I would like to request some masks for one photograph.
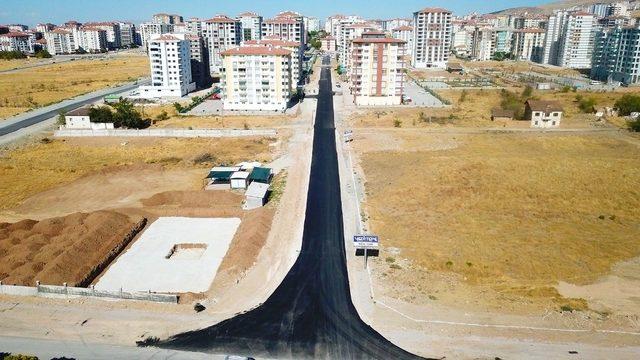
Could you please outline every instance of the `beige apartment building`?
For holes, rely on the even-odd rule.
[[[246,45],[226,50],[221,53],[223,68],[221,80],[223,92],[223,110],[240,111],[270,111],[274,112],[286,110],[293,89],[292,74],[292,52],[284,48],[260,45]]]
[[[401,105],[404,88],[404,77],[406,42],[399,39],[388,38],[381,32],[369,32],[363,34],[362,37],[352,40],[352,49],[350,65],[350,91],[353,96],[353,102],[359,106],[380,106]]]

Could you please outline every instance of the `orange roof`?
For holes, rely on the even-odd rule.
[[[298,21],[293,18],[289,17],[275,17],[277,18],[269,19],[264,21],[265,23],[276,24],[296,24]]]
[[[11,37],[28,37],[29,35],[29,34],[21,32],[8,32],[10,33],[2,34],[0,36]]]
[[[257,40],[250,40],[243,42],[247,45],[262,45],[281,46],[298,47],[300,46],[300,42],[284,40],[280,39],[271,39],[263,38],[265,39]]]
[[[205,21],[205,22],[210,23],[231,22],[236,22],[237,20],[232,19],[225,15],[217,15],[212,18]]]
[[[362,44],[371,43],[381,43],[398,44],[402,44],[406,43],[406,41],[398,39],[392,38],[357,38],[353,40],[352,39],[352,43],[358,43]]]
[[[448,10],[443,8],[438,8],[435,7],[431,8],[425,8],[421,10],[418,11],[418,13],[450,13],[452,12]]]
[[[172,35],[168,34],[164,34],[159,37],[155,39],[151,40],[152,41],[180,41],[180,39]]]
[[[241,46],[226,50],[220,53],[223,56],[245,55],[248,56],[256,55],[275,56],[286,56],[291,54],[291,51],[281,48],[269,46]]]

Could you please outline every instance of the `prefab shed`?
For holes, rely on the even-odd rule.
[[[272,174],[271,175],[271,170],[270,168],[258,167],[254,167],[250,175],[249,180],[253,182],[258,182],[267,184],[270,183]]]
[[[250,184],[245,193],[245,204],[244,208],[248,210],[258,208],[263,206],[266,204],[269,186],[270,185],[254,181]]]
[[[248,180],[250,173],[245,171],[237,171],[232,174],[230,178],[230,182],[232,190],[233,189],[246,189],[248,185],[249,180]]]

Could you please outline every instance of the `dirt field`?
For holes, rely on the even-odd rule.
[[[191,128],[195,129],[204,128],[219,128],[242,129],[269,128],[274,128],[286,125],[292,121],[293,117],[289,116],[226,116],[222,117],[218,116],[175,116],[167,120],[156,122],[152,127],[163,128]]]
[[[99,174],[100,170],[137,164],[158,164],[164,169],[172,169],[186,171],[199,170],[203,173],[213,165],[236,163],[242,161],[253,160],[262,162],[271,161],[272,153],[269,144],[273,143],[275,139],[261,138],[231,139],[154,139],[91,138],[93,139],[66,139],[28,145],[14,150],[6,150],[0,154],[0,176],[3,180],[0,184],[0,210],[8,210],[17,206],[33,195],[67,184],[84,176]],[[192,187],[193,180],[187,180]]]
[[[0,279],[6,284],[12,284],[34,286],[36,280],[49,284],[62,285],[65,281],[71,286],[80,281],[118,244],[140,219],[132,218],[120,213],[109,211],[101,211],[89,214],[77,213],[63,217],[49,219],[40,221],[26,220],[12,224],[0,223]]]
[[[58,102],[62,100],[110,86],[128,81],[132,81],[140,77],[148,75],[148,58],[144,56],[132,56],[105,60],[80,60],[29,69],[13,73],[0,74],[0,119],[5,118],[32,109]]]
[[[506,134],[501,135],[411,134],[405,143],[400,132],[387,132],[381,139],[380,132],[363,135],[374,139],[370,142],[358,140],[354,143],[362,154],[362,165],[366,178],[366,211],[368,215],[370,232],[380,234],[384,249],[375,263],[389,287],[388,292],[406,301],[421,303],[438,300],[443,304],[513,312],[541,311],[545,309],[585,309],[588,305],[585,299],[562,297],[555,287],[560,282],[582,285],[591,283],[610,272],[615,264],[640,256],[640,244],[637,240],[640,200],[637,185],[640,181],[640,147],[616,134],[566,135]],[[375,139],[398,149],[394,151],[375,151]],[[406,144],[421,144],[414,148]]]

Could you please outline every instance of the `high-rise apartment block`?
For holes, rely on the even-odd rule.
[[[151,73],[151,85],[140,87],[140,96],[144,98],[161,98],[165,97],[174,98],[179,98],[194,90],[197,86],[192,80],[191,66],[190,41],[186,38],[187,34],[164,34],[160,35],[152,35],[149,41],[149,53]]]
[[[451,42],[451,33],[452,15],[450,11],[440,8],[425,8],[425,9],[415,12],[413,21],[414,33],[413,66],[417,68],[446,68],[449,57]]]

